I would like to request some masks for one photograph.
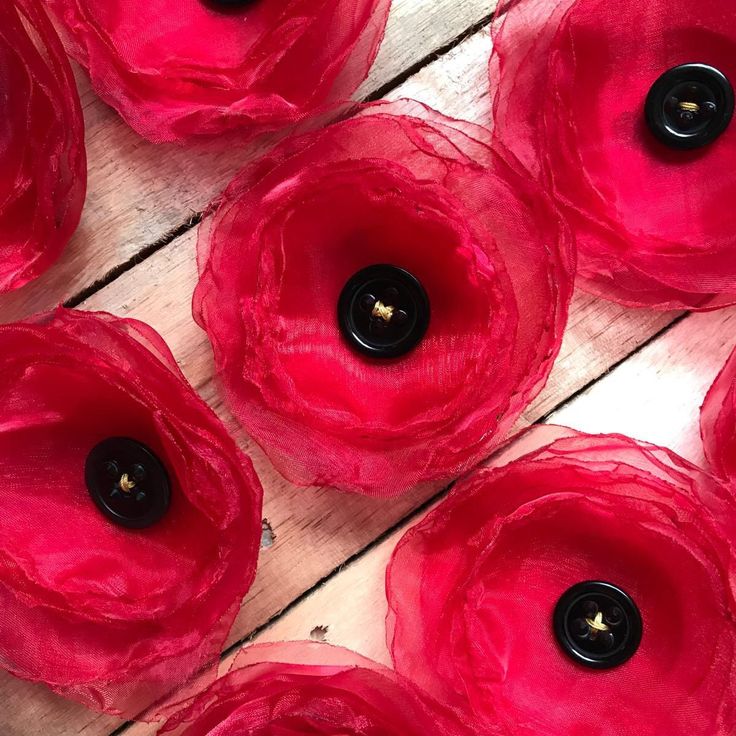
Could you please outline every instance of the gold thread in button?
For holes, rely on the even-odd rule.
[[[585,621],[591,630],[597,632],[605,632],[609,631],[609,627],[603,622],[603,614],[599,611],[594,618],[586,617]]]
[[[136,485],[135,481],[132,480],[127,473],[123,474],[119,482],[119,486],[121,491],[125,493],[130,493],[134,489]]]
[[[377,300],[371,313],[373,317],[379,318],[388,324],[391,320],[395,311],[395,307],[389,305],[385,305],[379,300]]]

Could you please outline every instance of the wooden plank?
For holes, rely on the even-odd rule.
[[[163,333],[189,380],[221,415],[252,457],[267,490],[264,513],[275,533],[275,544],[263,552],[257,579],[233,631],[233,641],[270,618],[417,505],[424,496],[421,491],[391,502],[391,515],[386,515],[384,503],[317,489],[295,489],[276,474],[261,453],[240,434],[222,406],[212,378],[212,356],[204,335],[191,320],[190,300],[196,277],[194,253],[195,233],[191,230],[88,300],[85,307],[141,318]],[[449,99],[449,114],[462,115],[464,94],[478,121],[490,115],[485,64],[491,43],[486,31],[467,40],[458,49],[429,65],[397,90],[394,97],[413,95],[440,108],[444,96]],[[118,719],[97,715],[49,693],[43,686],[21,682],[0,671],[0,692],[8,705],[0,715],[0,732],[5,736],[24,736],[33,729],[59,734],[106,734],[122,722]],[[138,139],[118,121],[110,110],[88,100],[87,117],[102,138],[95,145],[103,146],[104,130],[113,131],[109,138],[128,138],[118,155],[129,160],[131,172],[147,172],[139,181],[141,192],[156,176],[155,165],[148,162],[160,150]],[[164,169],[160,190],[148,190],[154,198],[174,188],[171,182],[177,179],[175,167]],[[0,314],[4,321],[23,315],[23,307],[15,314],[11,302],[0,299]],[[98,185],[114,186],[115,167],[99,177]],[[126,232],[132,229],[149,211],[131,213]],[[408,3],[396,2],[395,11],[403,7],[416,20],[423,13],[417,5],[410,13]],[[194,196],[178,187],[178,196]],[[464,86],[457,87],[456,81],[467,76]],[[79,263],[61,269],[85,267]],[[311,551],[307,558],[302,555],[305,549]],[[421,40],[427,42],[429,30]]]
[[[590,432],[617,432],[669,447],[693,462],[702,463],[703,458],[699,432],[699,410],[706,393],[734,346],[736,339],[736,307],[715,312],[690,315],[550,417],[549,421]],[[350,564],[290,610],[256,638],[257,642],[317,638],[352,649],[377,661],[390,665],[390,656],[386,645],[384,624],[387,608],[384,585],[386,568],[396,544],[416,518],[403,525],[370,551]],[[492,462],[501,464],[538,446],[538,435],[533,431]],[[148,726],[136,725],[127,736],[151,736],[153,732]]]
[[[394,531],[367,553],[356,559],[255,637],[253,643],[299,640],[318,640],[345,647],[388,666],[393,666],[385,638],[385,619],[388,611],[385,593],[385,571],[393,551],[408,527],[424,516],[426,511]],[[533,430],[492,458],[491,464],[502,465],[532,450],[540,444]],[[124,736],[155,736],[156,726],[139,723],[127,729]],[[222,660],[220,673],[226,672],[238,649]]]
[[[191,320],[189,303],[196,278],[194,259],[194,232],[188,232],[93,296],[84,304],[85,308],[106,310],[148,321],[167,339],[187,376],[229,425],[245,448],[251,451],[266,490],[265,514],[275,534],[275,543],[263,552],[259,574],[239,616],[230,641],[237,640],[273,618],[295,599],[399,521],[435,490],[423,488],[401,499],[386,502],[339,494],[329,489],[299,489],[289,485],[273,471],[265,458],[238,432],[222,404],[212,379],[212,356],[203,334]],[[525,421],[532,421],[602,374],[650,335],[673,319],[673,314],[632,311],[577,294],[562,353],[546,392],[525,415]],[[489,47],[488,35],[481,32],[407,82],[397,94],[410,93],[455,114],[481,119],[489,114],[485,64]],[[62,736],[69,734],[106,734],[118,723],[113,719],[97,716],[48,694],[40,688],[1,677],[0,692],[6,703],[13,703],[0,714],[2,733],[11,736],[44,730]]]
[[[84,306],[145,319],[165,336],[187,376],[236,433],[243,446],[251,451],[266,488],[265,515],[275,532],[275,544],[263,552],[258,578],[242,609],[230,640],[238,639],[264,623],[401,518],[431,493],[427,488],[388,503],[339,494],[329,489],[298,489],[289,485],[272,470],[266,459],[238,432],[221,402],[212,379],[211,353],[204,336],[190,318],[189,302],[196,275],[194,260],[194,232],[189,232],[91,298]],[[673,315],[633,312],[578,294],[563,351],[548,390],[527,413],[526,420],[533,420],[607,369],[640,340],[671,319]],[[416,97],[449,97],[461,113],[462,97],[475,88],[475,116],[483,115],[488,101],[487,87],[479,90],[484,72],[480,63],[488,50],[485,34],[477,34],[441,61],[429,67],[407,83]],[[22,701],[27,687],[40,720],[56,733],[105,733],[116,721],[93,716],[52,696],[40,698],[36,687],[14,683],[10,692]],[[24,728],[28,726],[29,713],[21,707]]]
[[[36,282],[12,294],[0,296],[0,320],[5,322],[47,309],[72,297],[174,230],[205,207],[256,149],[217,142],[183,148],[175,145],[154,146],[137,136],[91,90],[83,72],[79,71],[77,76],[85,117],[89,172],[88,196],[80,227],[58,264]],[[454,39],[490,13],[495,4],[486,0],[431,0],[394,0],[383,45],[369,78],[359,91],[361,97],[367,96]]]
[[[699,411],[705,395],[736,344],[736,307],[713,312],[690,314],[683,320],[567,405],[549,417],[550,422],[566,425],[591,433],[620,433],[671,448],[690,461],[706,466],[699,431]]]

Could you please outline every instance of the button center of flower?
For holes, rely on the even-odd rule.
[[[425,334],[429,321],[429,299],[422,285],[414,275],[404,269],[388,264],[378,264],[360,270],[350,278],[341,292],[338,303],[338,321],[341,330],[349,345],[358,351],[375,358],[395,358],[407,353],[419,343]]]
[[[645,106],[646,120],[653,134],[663,143],[673,148],[688,149],[698,148],[712,142],[727,129],[734,111],[734,93],[730,83],[723,73],[712,67],[702,64],[685,64],[666,71],[653,85],[648,94]]]
[[[576,662],[595,669],[605,669],[621,664],[630,658],[638,648],[642,633],[642,624],[639,612],[633,601],[624,591],[609,583],[590,581],[575,585],[564,593],[556,606],[554,616],[554,632],[564,652]]]
[[[170,501],[170,487],[168,474],[162,463],[151,450],[138,441],[121,437],[114,437],[97,444],[89,454],[85,466],[85,481],[91,497],[102,513],[113,522],[129,528],[143,528],[158,522],[167,512]]]

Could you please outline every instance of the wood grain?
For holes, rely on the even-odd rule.
[[[0,296],[0,321],[7,322],[54,306],[69,299],[186,223],[189,218],[201,211],[224,186],[238,168],[264,146],[238,146],[236,141],[219,141],[184,148],[176,145],[152,145],[136,135],[91,90],[83,72],[78,71],[77,76],[85,117],[89,175],[88,196],[80,227],[59,262],[37,281],[14,293]],[[369,78],[359,90],[360,99],[371,94],[463,33],[471,26],[490,14],[496,3],[489,0],[394,0],[383,44]]]
[[[192,152],[169,146],[152,146],[133,134],[90,90],[82,74],[78,74],[86,118],[90,171],[88,201],[82,226],[63,261],[33,286],[0,299],[0,321],[6,322],[49,307],[105,275],[108,269],[127,259],[202,208],[250,153],[235,156],[206,150]],[[385,505],[323,489],[294,489],[273,473],[264,457],[243,439],[243,446],[254,453],[254,460],[268,490],[264,515],[273,529],[274,543],[263,552],[259,575],[232,637],[263,623],[411,509],[427,491],[417,491],[391,504],[391,518],[385,518]],[[166,335],[189,379],[237,431],[220,405],[213,383],[211,356],[202,334],[191,321],[189,302],[195,278],[193,231],[159,251],[152,260],[139,264],[90,300],[87,307],[145,318]],[[429,3],[413,0],[395,0],[386,38],[374,70],[361,92],[367,94],[455,37],[490,12],[489,2],[465,2],[460,9],[446,0]],[[57,734],[105,734],[121,724],[120,720],[93,713],[49,693],[44,686],[29,684],[0,673],[0,690],[4,703],[0,724],[1,736],[24,736],[41,732]],[[429,100],[441,107],[443,59],[438,59],[421,73],[421,86],[440,95]],[[490,48],[474,42],[473,51],[479,63]],[[311,557],[300,562],[299,548],[311,549]],[[479,118],[489,111],[477,107]],[[455,96],[455,113],[462,109]],[[456,69],[458,54],[450,58]]]
[[[287,606],[394,526],[435,493],[437,488],[422,488],[389,503],[340,494],[330,489],[298,489],[276,474],[264,456],[236,427],[221,401],[213,376],[211,352],[203,334],[190,317],[190,297],[197,276],[194,261],[195,233],[190,230],[92,296],[82,305],[87,309],[100,309],[145,320],[165,336],[187,377],[226,422],[245,449],[251,453],[266,490],[265,514],[275,538],[273,544],[262,551],[259,575],[240,612],[230,640],[235,642],[276,618]],[[110,189],[98,202],[97,225],[87,226],[96,264],[117,263],[183,220],[187,212],[199,209],[210,196],[202,197],[202,188],[216,191],[230,172],[224,164],[235,166],[232,156],[202,158],[174,149],[162,151],[129,136],[108,159],[110,168],[96,178],[95,190]],[[562,352],[546,390],[525,414],[524,422],[534,421],[593,381],[674,319],[675,314],[633,311],[577,293]],[[390,97],[413,96],[450,114],[484,122],[491,116],[485,65],[491,44],[486,31],[480,31],[406,81]],[[43,688],[0,676],[0,693],[5,703],[0,719],[2,736],[24,736],[37,733],[102,735],[110,732],[120,722],[90,712],[49,694]],[[327,626],[327,639],[333,641],[343,628],[357,636],[365,618],[376,617],[381,608],[359,610],[369,593],[375,600],[377,576],[386,560],[374,557],[381,544],[347,570],[360,566],[361,577],[343,587],[330,608],[313,610],[330,612],[330,616],[309,616],[301,603],[293,611],[304,610],[301,620],[288,613],[268,633],[292,631],[304,637],[317,625]],[[92,102],[87,111],[89,122],[97,117],[100,151],[108,137],[112,148],[126,137],[109,111]],[[51,298],[63,285],[48,283],[49,293],[0,305],[0,312],[6,320],[42,303],[33,299]],[[85,284],[105,271],[87,271],[74,281],[87,266],[78,255],[59,270],[72,282]],[[380,660],[380,637],[368,626],[361,645]],[[109,210],[109,230],[105,230],[105,213],[118,193],[122,201]],[[450,15],[457,5],[436,2]],[[337,575],[325,588],[344,577]],[[418,14],[420,2],[412,6]]]
[[[621,365],[575,400],[549,417],[550,422],[566,425],[591,433],[620,433],[670,448],[694,463],[706,466],[699,431],[699,410],[706,393],[736,344],[736,307],[713,312],[691,314]]]

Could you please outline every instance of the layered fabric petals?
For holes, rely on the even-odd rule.
[[[49,4],[66,33],[71,53],[88,71],[94,88],[139,134],[154,142],[183,141],[235,131],[247,140],[263,133],[290,127],[347,100],[367,75],[381,41],[391,0],[178,0],[49,0]]]
[[[210,336],[217,368],[234,414],[286,477],[299,484],[324,484],[371,495],[391,495],[424,481],[452,478],[487,455],[543,386],[559,349],[571,294],[573,265],[567,233],[549,199],[512,164],[499,157],[488,147],[484,130],[425,109],[404,102],[369,106],[356,117],[283,144],[242,171],[225,191],[201,227],[198,245],[200,278],[194,297],[194,317]]]
[[[666,450],[619,436],[589,436],[570,432],[502,467],[480,469],[456,485],[450,496],[402,538],[393,556],[387,575],[389,643],[397,670],[427,689],[440,700],[493,723],[502,722],[514,736],[609,734],[624,736],[728,736],[736,714],[736,550],[736,505],[730,492],[709,475]]]
[[[736,217],[731,205],[736,189],[730,166],[736,155],[736,126],[731,120],[736,69],[736,9],[717,0],[694,3],[684,0],[627,1],[614,7],[601,0],[504,0],[493,25],[494,46],[491,69],[496,144],[520,157],[533,175],[550,187],[572,227],[577,244],[580,285],[593,293],[628,305],[664,309],[711,309],[736,302]]]
[[[456,716],[431,699],[415,686],[388,669],[347,650],[313,642],[285,642],[253,646],[241,651],[236,657],[228,673],[203,692],[182,705],[158,733],[174,736],[238,736],[242,734],[292,736],[307,734],[333,736],[467,736],[471,733]]]
[[[148,325],[103,314],[60,310],[30,320],[0,327],[0,455],[4,472],[0,496],[3,520],[0,536],[0,665],[18,677],[47,684],[54,691],[96,709],[131,717],[217,658],[242,599],[254,579],[260,539],[262,491],[249,460],[243,456],[218,419],[187,383],[162,339]]]
[[[85,196],[87,175],[83,119],[76,85],[62,45],[39,0],[9,0],[0,6],[0,103],[3,123],[0,127],[0,293],[18,288],[37,278],[57,260],[79,223]]]
[[[731,483],[736,485],[736,350],[729,358],[708,392],[701,410],[701,430],[706,456],[714,471]]]

